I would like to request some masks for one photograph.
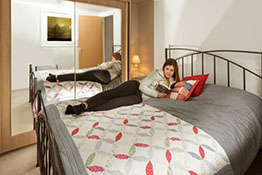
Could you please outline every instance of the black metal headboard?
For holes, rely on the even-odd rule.
[[[194,66],[194,62],[193,60],[195,55],[200,55],[202,64],[201,65],[202,74],[204,74],[205,62],[206,57],[204,56],[208,55],[209,60],[211,55],[211,58],[213,58],[213,66],[214,80],[214,84],[216,84],[217,72],[216,68],[216,64],[217,60],[222,60],[226,62],[227,64],[227,86],[230,87],[230,64],[237,66],[237,67],[242,69],[243,75],[243,85],[242,89],[246,91],[246,72],[248,72],[254,76],[260,79],[261,83],[261,97],[262,95],[262,52],[249,51],[237,50],[216,50],[202,51],[189,48],[174,47],[170,47],[165,49],[165,57],[166,61],[169,58],[174,58],[179,61],[180,60],[181,60],[182,74],[182,79],[184,76],[184,59],[187,58],[191,58],[190,65],[191,63],[191,75],[193,75]],[[259,75],[253,71],[247,68],[242,66],[239,64],[228,59],[223,56],[216,54],[218,53],[240,53],[256,55],[260,56],[261,62],[261,75]],[[184,55],[177,57],[172,56],[172,53],[174,53],[174,51],[186,51],[191,52]]]
[[[112,53],[118,52],[121,53],[121,45],[113,45],[112,49]]]

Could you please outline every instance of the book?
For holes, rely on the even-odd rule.
[[[156,90],[158,90],[160,92],[168,94],[170,92],[171,92],[175,85],[175,83],[174,83],[169,86],[171,87],[168,87],[162,84],[158,84]]]

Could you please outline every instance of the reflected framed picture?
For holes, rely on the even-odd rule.
[[[42,11],[41,18],[41,45],[44,46],[73,46],[74,36],[73,34],[74,30],[73,23],[74,23],[73,19],[73,15],[69,13],[60,12],[46,11]]]

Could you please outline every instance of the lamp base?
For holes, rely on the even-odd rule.
[[[133,73],[134,75],[138,75],[139,73],[138,68],[138,64],[133,65],[135,66],[135,69]]]

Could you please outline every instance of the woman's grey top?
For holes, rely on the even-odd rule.
[[[100,69],[104,70],[108,70],[109,74],[110,72],[111,80],[112,80],[119,76],[120,76],[121,72],[122,64],[121,66],[121,61],[119,60],[115,60],[110,62],[104,63],[103,63],[100,65],[99,66]]]
[[[168,87],[175,82],[174,78],[172,76],[169,80],[169,84],[165,77],[162,69],[157,69],[152,72],[146,77],[145,78],[140,84],[139,89],[142,93],[142,97],[144,101],[145,100],[153,97],[156,98],[157,98],[158,93],[159,93],[156,89],[158,84],[161,84]]]

